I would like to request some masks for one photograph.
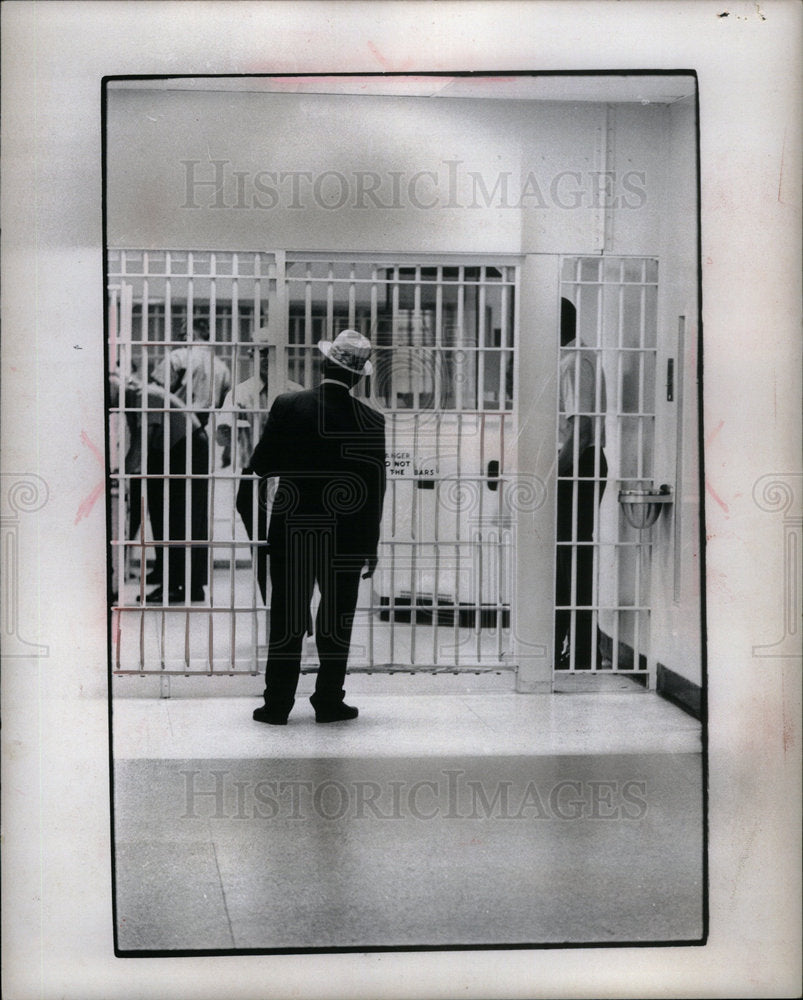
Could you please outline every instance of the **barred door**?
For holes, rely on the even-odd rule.
[[[378,574],[361,592],[352,646],[351,669],[475,670],[508,666],[512,573],[511,515],[505,470],[514,469],[514,312],[517,271],[514,265],[390,261],[381,259],[338,260],[309,255],[288,255],[286,270],[289,324],[288,347],[290,373],[308,385],[318,363],[317,342],[348,326],[362,331],[374,344],[374,374],[361,390],[386,414],[387,486]]]
[[[517,265],[503,262],[251,253],[110,251],[108,265],[111,471],[114,671],[121,673],[242,673],[263,669],[270,595],[261,591],[250,537],[259,533],[256,522],[246,526],[234,506],[239,473],[266,417],[269,399],[237,395],[238,388],[255,383],[268,328],[271,392],[315,385],[320,355],[316,345],[346,327],[361,329],[374,343],[374,374],[358,391],[386,414],[388,484],[377,573],[360,591],[350,670],[476,670],[509,668],[513,567],[515,436],[514,385]],[[207,379],[187,379],[186,368],[203,370]],[[310,642],[305,669],[314,668],[314,645]]]
[[[558,489],[556,603],[556,670],[560,672],[616,670],[644,678],[653,674],[650,642],[651,527],[631,522],[620,499],[661,489],[655,478],[655,446],[658,262],[655,258],[572,257],[562,260],[560,286],[563,331],[559,365],[558,454],[568,423],[585,421],[587,440],[582,442],[578,433],[572,440],[573,453],[559,472]]]

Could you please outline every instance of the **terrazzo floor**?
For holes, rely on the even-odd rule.
[[[356,722],[317,726],[309,702],[299,699],[287,727],[265,727],[250,719],[258,698],[114,698],[113,713],[116,932],[119,953],[488,947],[698,941],[703,934],[703,812],[701,724],[655,694],[624,692],[526,696],[509,691],[398,695],[364,683],[349,700],[361,708]]]

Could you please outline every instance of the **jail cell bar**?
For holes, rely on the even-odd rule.
[[[334,260],[311,255],[114,251],[109,254],[109,362],[122,387],[118,404],[111,407],[112,480],[121,498],[111,531],[116,594],[113,603],[113,669],[119,673],[260,673],[264,663],[268,614],[255,581],[251,543],[233,503],[246,455],[239,453],[240,435],[232,432],[231,464],[223,467],[217,428],[247,426],[254,444],[268,409],[247,401],[195,400],[189,387],[185,410],[175,410],[175,400],[153,398],[142,386],[168,371],[174,349],[203,358],[207,368],[225,363],[235,388],[254,374],[254,331],[268,318],[278,349],[270,367],[306,388],[316,384],[320,360],[317,344],[347,326],[365,332],[374,342],[374,374],[358,391],[386,413],[388,482],[377,575],[361,587],[349,669],[459,671],[509,668],[515,514],[522,493],[508,470],[515,470],[513,376],[515,353],[514,308],[518,271],[515,265]],[[209,502],[208,535],[155,538],[147,517],[148,482],[202,482]],[[170,604],[169,556],[145,577],[157,547],[203,552],[210,578],[203,601],[192,601],[191,561],[183,559],[184,601]],[[180,469],[169,467],[170,440],[188,434],[196,417],[205,423],[209,453],[206,467],[193,469],[190,447]],[[149,468],[148,456],[155,425],[166,437],[160,468]],[[209,320],[209,341],[202,341],[187,318],[199,314]],[[148,605],[149,581],[162,586],[162,602]],[[184,525],[189,527],[193,515],[190,490],[184,492]],[[162,486],[162,521],[169,524],[169,487]],[[314,644],[309,641],[302,669],[315,669]]]
[[[361,389],[385,412],[388,483],[378,570],[372,585],[361,592],[350,662],[352,669],[478,669],[507,666],[512,546],[504,475],[505,431],[512,442],[513,324],[515,269],[480,265],[404,264],[373,260],[344,261],[288,255],[289,363],[293,377],[306,383],[319,367],[318,341],[346,326],[360,330],[372,340],[374,373]]]
[[[576,345],[560,349],[562,358],[571,357],[577,385],[584,356],[591,355],[594,361],[593,408],[575,413],[590,418],[593,431],[594,468],[583,473],[593,492],[593,539],[581,540],[579,525],[579,442],[577,438],[571,475],[559,478],[572,485],[571,536],[556,543],[571,554],[570,603],[556,603],[556,614],[567,613],[570,621],[568,651],[562,662],[556,649],[556,669],[569,672],[609,670],[652,678],[654,670],[650,654],[650,603],[651,539],[649,531],[640,531],[629,526],[617,502],[618,490],[653,486],[656,384],[658,261],[653,258],[614,258],[596,257],[562,259],[560,294],[576,305]],[[578,577],[584,567],[583,550],[592,552],[591,600],[577,602]],[[584,644],[577,645],[578,627],[588,615],[592,626]],[[601,454],[607,456],[607,477],[602,475]]]
[[[120,503],[112,530],[114,580],[112,668],[121,673],[182,673],[199,672],[254,671],[252,650],[265,628],[255,610],[261,605],[253,574],[235,573],[235,567],[250,564],[249,539],[234,508],[235,489],[244,459],[239,450],[242,424],[248,424],[253,436],[267,409],[238,406],[236,388],[254,372],[253,333],[266,316],[268,302],[275,293],[275,262],[270,255],[175,252],[110,251],[108,262],[109,300],[109,365],[120,386],[118,405],[110,407],[111,475],[125,501]],[[215,389],[203,399],[198,394],[205,380],[186,379],[186,400],[179,404],[171,376],[176,358],[190,371],[200,367]],[[233,428],[230,465],[222,467],[218,432],[223,425]],[[208,581],[203,601],[194,601],[192,559]],[[195,502],[205,513],[205,530],[192,529]],[[171,523],[171,500],[182,500],[183,516]],[[194,319],[208,322],[208,341],[196,333]],[[156,587],[162,587],[162,601],[150,605],[145,598]],[[224,390],[235,386],[234,399],[223,405]],[[168,596],[183,584],[181,599],[171,602]],[[170,573],[171,551],[181,553]],[[154,516],[162,522],[162,531],[154,532]]]

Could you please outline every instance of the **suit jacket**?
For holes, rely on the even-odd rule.
[[[303,386],[289,379],[281,379],[272,374],[266,385],[258,373],[236,385],[227,393],[220,410],[216,415],[215,425],[217,430],[228,429],[233,468],[239,468],[247,464],[254,449],[254,445],[265,428],[269,409],[280,393],[303,391]],[[236,427],[236,434],[232,434],[232,427]]]
[[[272,552],[285,548],[289,532],[303,528],[324,531],[333,535],[335,554],[374,558],[377,552],[385,487],[385,417],[351,395],[346,387],[326,382],[315,389],[279,395],[273,403],[266,426],[249,464],[249,469],[261,477],[278,476],[279,482],[272,509],[267,538]]]

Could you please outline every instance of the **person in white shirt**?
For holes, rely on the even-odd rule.
[[[268,325],[263,325],[253,334],[255,371],[252,376],[237,384],[228,392],[216,417],[216,441],[222,448],[222,466],[240,470],[245,468],[265,427],[269,411],[276,397],[287,392],[301,391],[303,386],[279,374],[277,351],[279,347],[277,338]],[[267,571],[267,547],[266,538],[268,518],[267,503],[258,502],[254,511],[254,482],[250,479],[244,482],[238,493],[238,508],[250,538],[259,540],[253,548],[258,583],[263,603],[266,599]]]
[[[166,442],[165,450],[151,449],[148,456],[148,472],[152,475],[167,471],[172,477],[167,486],[168,540],[187,540],[186,491],[190,491],[190,540],[202,542],[209,538],[209,493],[210,451],[206,428],[211,412],[219,407],[231,386],[231,374],[226,364],[216,355],[216,344],[210,342],[209,320],[197,315],[193,318],[191,335],[187,345],[172,349],[154,369],[153,380],[173,394],[196,419],[198,425],[192,429],[188,456],[186,439]],[[186,603],[186,589],[187,547],[170,545],[168,556],[168,603]],[[202,601],[209,574],[208,545],[190,544],[190,601]],[[148,478],[148,505],[156,543],[165,539],[163,509],[165,482],[164,478]],[[159,586],[145,597],[148,603],[164,603],[163,587]],[[193,480],[181,479],[188,466]],[[187,331],[185,326],[181,332],[181,339],[186,339]]]
[[[187,408],[195,412],[203,427],[207,425],[211,411],[220,407],[232,384],[231,374],[227,365],[216,353],[214,343],[210,343],[209,320],[205,317],[197,316],[193,319],[191,340],[184,346],[172,349],[154,369],[153,380],[167,388],[181,399]],[[183,326],[178,339],[186,340],[187,332]]]

